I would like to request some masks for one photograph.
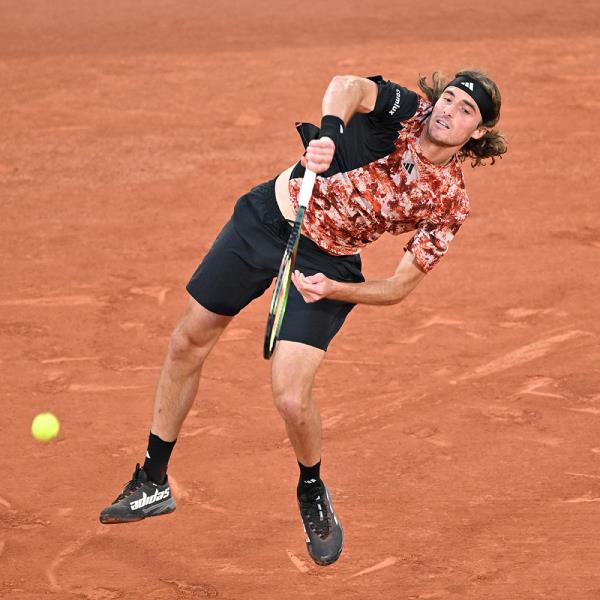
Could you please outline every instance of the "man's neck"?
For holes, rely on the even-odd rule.
[[[438,165],[445,165],[449,163],[460,147],[445,146],[436,143],[430,139],[427,133],[427,127],[425,126],[418,139],[418,142],[421,153],[432,163]]]

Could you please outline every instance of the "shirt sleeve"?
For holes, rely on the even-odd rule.
[[[403,121],[410,119],[416,113],[419,103],[419,96],[414,92],[393,82],[384,80],[381,76],[367,77],[378,85],[378,93],[374,109],[368,115],[371,121],[376,125],[397,130],[401,129]]]
[[[407,244],[404,249],[413,255],[417,264],[421,270],[428,274],[432,269],[447,252],[450,244],[466,218],[468,214],[468,209],[457,214],[448,215],[441,223],[425,222],[420,224],[415,235]]]

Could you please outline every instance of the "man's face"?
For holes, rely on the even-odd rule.
[[[452,147],[461,147],[472,137],[479,139],[485,132],[485,128],[480,127],[481,119],[481,114],[477,105],[471,96],[457,87],[449,86],[442,94],[434,106],[427,124],[427,136],[434,142],[441,145]]]

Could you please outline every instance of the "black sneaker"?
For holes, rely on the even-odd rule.
[[[172,496],[167,477],[162,485],[149,480],[144,470],[137,464],[131,480],[125,486],[122,491],[112,504],[105,508],[100,514],[100,522],[105,524],[130,522],[141,520],[147,517],[171,513],[176,509],[176,503]]]
[[[343,548],[343,531],[334,512],[328,487],[324,485],[315,488],[298,497],[298,503],[306,537],[307,549],[312,559],[319,565],[324,566],[334,563],[339,557]]]

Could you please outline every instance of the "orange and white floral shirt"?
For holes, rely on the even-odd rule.
[[[415,234],[405,247],[414,257],[423,272],[429,272],[447,251],[449,244],[468,215],[469,205],[460,163],[456,155],[447,165],[436,165],[428,161],[420,151],[418,140],[431,110],[431,104],[413,92],[379,77],[373,77],[379,88],[377,102],[372,113],[355,115],[348,124],[337,148],[331,168],[317,178],[312,197],[304,218],[303,233],[329,254],[338,255],[356,254],[365,245],[376,240],[385,232],[399,234],[415,230]],[[295,211],[304,170],[299,163],[293,171],[289,183],[291,200]],[[318,128],[307,123],[297,125],[305,146],[318,135]]]

